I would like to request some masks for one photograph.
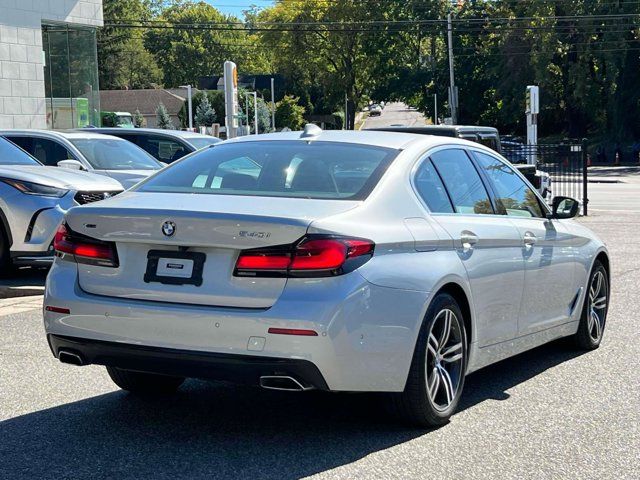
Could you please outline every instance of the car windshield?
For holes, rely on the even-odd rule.
[[[214,144],[220,143],[219,139],[215,137],[208,137],[205,136],[201,137],[189,137],[185,139],[197,149],[201,149]]]
[[[43,165],[33,158],[16,145],[0,136],[0,165]]]
[[[174,164],[140,185],[136,190],[146,192],[196,193],[253,196],[275,196],[279,197],[363,200],[375,186],[399,151],[387,148],[356,144],[324,142],[276,141],[252,141],[224,144],[197,152]]]
[[[162,165],[142,149],[131,143],[125,140],[109,138],[101,139],[97,138],[89,139],[70,139],[71,143],[81,152],[93,168],[100,170],[152,170],[160,169]]]

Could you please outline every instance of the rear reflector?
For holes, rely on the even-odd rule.
[[[254,249],[241,252],[237,261],[235,275],[242,276],[319,276],[338,275],[355,269],[370,259],[374,250],[374,244],[371,240],[337,237],[309,236],[293,245],[287,245],[265,249]]]
[[[63,224],[58,229],[54,238],[54,249],[59,253],[73,255],[76,261],[80,263],[109,267],[118,267],[118,261],[115,244],[108,242],[104,242],[81,235],[76,234]]]
[[[51,306],[46,306],[45,309],[46,311],[55,313],[66,314],[70,314],[70,309],[61,307]]]
[[[269,328],[267,333],[274,334],[286,335],[307,336],[318,336],[317,332],[312,330],[298,329],[276,328]]]

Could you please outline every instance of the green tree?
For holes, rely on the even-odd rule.
[[[207,95],[203,95],[202,99],[196,109],[195,122],[196,126],[201,127],[201,126],[208,127],[212,126],[216,122],[216,118],[217,118],[215,109],[211,105],[211,104]]]
[[[364,0],[356,2],[343,0],[328,2],[324,0],[311,0],[304,2],[279,2],[273,7],[258,14],[258,20],[266,24],[282,23],[289,24],[299,24],[301,28],[289,29],[268,28],[260,33],[262,43],[270,46],[277,54],[273,60],[275,70],[291,79],[294,93],[308,106],[314,105],[315,113],[332,113],[343,102],[346,93],[350,105],[349,128],[354,128],[354,108],[359,105],[376,75],[376,58],[367,55],[367,46],[374,36],[370,30],[350,26],[344,22],[369,22],[379,18],[381,2],[374,0]],[[317,102],[305,98],[310,91],[319,86],[321,94],[315,96]],[[321,110],[316,104],[322,104]]]
[[[145,35],[145,46],[154,56],[163,73],[164,84],[168,87],[176,87],[182,84],[197,84],[199,77],[206,75],[222,74],[224,60],[233,60],[244,55],[241,44],[246,31],[236,24],[237,19],[223,15],[217,9],[202,1],[197,3],[191,2],[175,3],[164,9],[156,19],[157,25],[165,28],[149,29]],[[192,24],[204,25],[199,28],[190,28]]]
[[[219,123],[223,126],[225,123],[224,113],[225,111],[224,92],[215,90],[205,91],[198,90],[192,97],[192,108],[194,112],[197,112],[200,104],[205,96],[207,97],[210,105],[216,113],[217,121]],[[185,101],[182,107],[178,113],[178,117],[183,128],[188,127],[188,101]]]
[[[276,103],[275,120],[277,129],[281,129],[287,127],[293,130],[300,130],[305,123],[304,117],[305,109],[298,104],[298,98],[286,95],[281,101]]]
[[[156,114],[156,119],[157,127],[161,129],[173,129],[175,128],[170,117],[166,108],[162,102],[157,107],[155,112]]]
[[[136,109],[133,116],[133,120],[135,127],[139,128],[143,128],[145,120],[139,109]]]
[[[98,64],[100,88],[106,90],[128,88],[132,89],[143,88],[154,88],[162,83],[162,72],[156,63],[154,58],[144,47],[140,30],[113,26],[106,26],[98,30],[97,36],[98,54]],[[149,3],[145,0],[104,0],[103,5],[104,19],[109,23],[140,21],[151,19],[153,14]]]

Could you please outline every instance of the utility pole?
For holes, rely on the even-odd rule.
[[[450,81],[450,99],[451,119],[453,125],[457,124],[458,97],[455,85],[454,74],[453,44],[452,31],[452,17],[450,12],[447,17],[448,33],[448,45],[449,59]]]
[[[434,125],[438,125],[438,119],[437,94],[434,94],[434,112],[433,123]]]
[[[343,126],[343,130],[347,130],[348,128],[349,119],[348,102],[348,95],[349,94],[345,93],[345,117]]]
[[[275,119],[275,97],[274,82],[274,78],[271,78],[271,93],[272,113],[272,130],[276,132]]]

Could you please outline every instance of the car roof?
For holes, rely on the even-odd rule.
[[[498,130],[494,127],[480,126],[456,125],[425,125],[421,126],[406,126],[384,127],[379,127],[368,129],[366,130],[411,133],[427,135],[454,136],[463,133],[469,133],[498,134]]]
[[[128,133],[132,134],[137,133],[145,133],[170,136],[182,138],[211,137],[211,136],[202,134],[197,132],[193,132],[177,130],[156,129],[150,128],[136,128],[132,129],[130,128],[108,127],[97,127],[99,128],[82,129],[74,130],[77,131],[82,131],[89,130],[94,132],[103,134],[106,133]]]
[[[314,141],[359,144],[397,149],[404,149],[415,144],[421,143],[426,147],[439,145],[443,143],[442,137],[421,135],[413,133],[402,133],[378,131],[321,130],[317,126],[313,131],[318,133],[305,136],[304,131],[281,132],[255,135],[249,135],[226,140],[223,144],[258,141]],[[447,143],[471,144],[472,143],[459,139],[447,139]]]
[[[69,139],[104,139],[106,135],[93,132],[93,129],[81,130],[82,131],[74,130],[68,130],[62,131],[38,129],[7,129],[5,130],[0,130],[0,134],[5,136],[13,134],[28,136],[36,134],[52,138]],[[121,140],[119,138],[112,136],[107,136],[112,139]]]

